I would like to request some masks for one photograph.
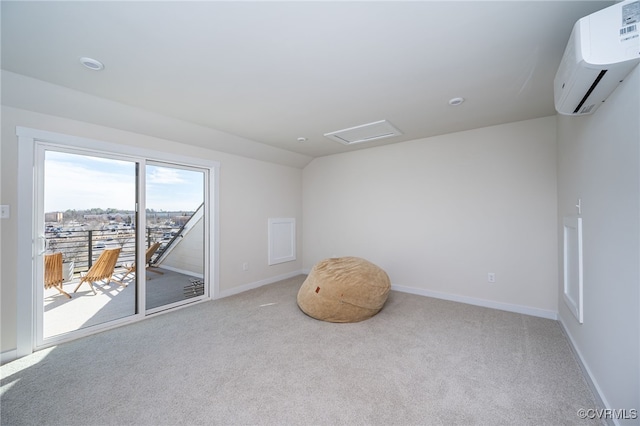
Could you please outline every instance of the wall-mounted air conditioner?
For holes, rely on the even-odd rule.
[[[578,20],[574,26],[554,81],[554,98],[556,110],[564,115],[581,115],[593,113],[640,61],[640,0],[628,0],[616,4]]]

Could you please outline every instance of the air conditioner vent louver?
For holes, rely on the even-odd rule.
[[[402,135],[402,133],[387,121],[384,120],[374,122],[324,134],[327,137],[346,145],[350,145],[358,143],[369,142],[375,140]]]

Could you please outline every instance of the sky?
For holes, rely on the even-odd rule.
[[[44,212],[63,211],[70,209],[81,210],[93,208],[128,210],[135,210],[135,162],[50,151],[45,152],[44,200]],[[204,176],[203,172],[182,169],[159,165],[147,165],[146,176],[147,195],[146,208],[158,211],[195,211],[203,201],[203,186]]]

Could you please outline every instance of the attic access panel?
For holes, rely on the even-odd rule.
[[[346,145],[350,145],[359,143],[368,142],[380,139],[402,135],[402,133],[390,123],[386,119],[345,129],[324,134],[324,136]]]
[[[564,263],[563,290],[563,299],[580,324],[583,324],[583,281],[582,218],[573,216],[563,218],[564,236],[564,242],[563,259]]]

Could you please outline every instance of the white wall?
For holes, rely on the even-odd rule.
[[[559,218],[577,213],[575,206],[579,197],[582,201],[584,267],[584,324],[579,324],[562,300],[562,286],[559,295],[559,317],[608,409],[640,409],[640,172],[640,67],[636,67],[632,73],[593,115],[582,117],[558,116],[558,208]],[[640,418],[633,421],[621,421],[620,424],[640,424]]]
[[[190,225],[190,228],[182,230],[180,238],[174,243],[169,251],[164,253],[164,257],[158,265],[170,269],[194,276],[202,277],[204,273],[204,252],[203,254],[204,241],[203,237],[204,233],[204,220],[198,219],[196,223]]]
[[[394,286],[418,293],[555,318],[557,310],[557,254],[556,155],[555,116],[430,138],[315,159],[303,170],[304,268],[308,269],[325,257],[352,255],[366,258],[386,270]],[[487,283],[487,272],[496,273],[496,283]]]
[[[1,261],[1,350],[3,354],[16,348],[16,290],[18,285],[29,285],[17,276],[16,265],[17,235],[16,231],[17,217],[25,212],[16,211],[17,195],[17,139],[15,135],[15,126],[21,126],[167,152],[182,156],[205,158],[220,162],[219,211],[220,232],[219,283],[220,295],[226,295],[267,282],[282,276],[299,272],[302,268],[301,256],[295,261],[272,266],[267,265],[267,225],[269,217],[295,217],[302,224],[302,172],[300,168],[251,159],[145,135],[24,110],[2,105],[1,170],[2,198],[0,203],[12,205],[12,217],[0,222],[2,236]],[[245,261],[251,265],[249,271],[242,271],[242,265]],[[191,129],[189,123],[181,123],[184,129]],[[296,246],[302,247],[300,239]]]

